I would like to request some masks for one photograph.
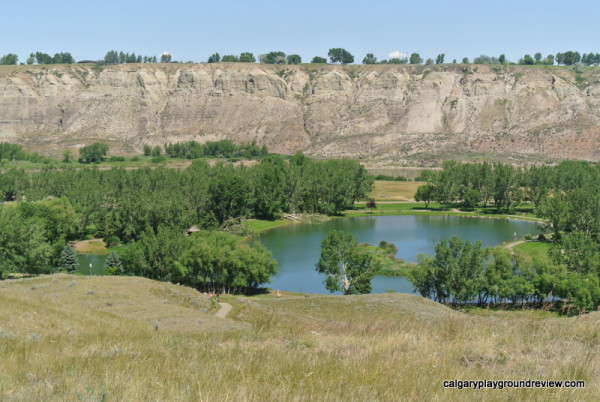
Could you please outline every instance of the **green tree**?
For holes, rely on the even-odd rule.
[[[367,201],[365,206],[371,210],[371,213],[373,213],[373,210],[376,209],[377,209],[377,204],[374,198],[370,197],[368,201]]]
[[[15,54],[9,53],[0,57],[0,65],[16,65],[18,62],[18,56]]]
[[[480,191],[476,189],[471,189],[467,190],[464,196],[463,203],[466,208],[474,209],[481,200],[482,198]]]
[[[254,57],[253,53],[245,52],[243,53],[241,53],[239,57],[239,62],[251,63],[255,63],[256,62],[256,58]]]
[[[29,217],[24,217],[17,208],[2,208],[0,211],[0,272],[17,272],[38,275],[46,271],[50,264],[52,253],[52,247],[48,242],[46,234],[46,225],[43,219],[35,216]]]
[[[327,64],[327,59],[323,57],[315,56],[311,61],[311,63],[316,64]]]
[[[371,53],[367,53],[362,62],[364,63],[362,64],[376,64],[377,62],[377,58]]]
[[[286,62],[286,55],[284,52],[280,51],[273,51],[266,54],[261,55],[259,59],[261,63],[272,64],[285,64]]]
[[[121,261],[118,255],[114,251],[105,259],[104,270],[104,275],[119,275],[124,273],[123,266]]]
[[[438,64],[442,64],[444,63],[445,55],[443,52],[436,57],[436,59],[435,63]]]
[[[160,61],[162,63],[170,63],[172,60],[172,55],[167,52],[165,52],[161,54]]]
[[[501,64],[505,64],[506,60],[506,58],[504,54],[501,54],[498,59],[499,63]]]
[[[72,151],[66,150],[64,151],[63,152],[63,162],[66,163],[71,163],[73,159],[73,156],[71,152]]]
[[[410,56],[409,60],[410,64],[420,64],[424,61],[423,60],[419,54],[420,53],[412,53]]]
[[[150,156],[154,157],[158,157],[161,156],[161,150],[160,146],[156,145],[158,146],[153,147],[151,151]]]
[[[436,196],[436,189],[434,185],[430,184],[426,184],[418,187],[414,197],[416,202],[421,202],[421,201],[425,203],[425,208],[428,208],[429,203],[435,200]]]
[[[219,53],[215,53],[210,56],[209,57],[207,62],[210,63],[217,63],[221,61],[221,57]]]
[[[328,50],[328,56],[330,59],[331,63],[337,64],[337,63],[345,65],[346,64],[350,64],[354,62],[354,57],[351,53],[346,50],[342,48],[333,48]]]
[[[133,243],[122,252],[120,256],[124,273],[130,275],[137,275],[152,279],[164,281],[176,281],[180,279],[182,275],[178,267],[175,263],[180,256],[187,247],[187,238],[179,228],[160,226],[156,232],[149,230],[143,232],[137,241]]]
[[[371,281],[377,271],[378,267],[370,254],[364,252],[359,249],[357,240],[351,234],[338,231],[331,231],[321,244],[321,253],[319,261],[316,265],[317,272],[322,273],[326,275],[325,284],[326,288],[331,292],[339,291],[346,295],[351,294],[359,294],[370,293],[371,289]]]
[[[209,202],[209,209],[220,225],[233,218],[245,217],[250,214],[251,207],[254,203],[254,194],[249,176],[246,172],[246,168],[237,168],[231,165],[217,164],[211,171],[211,178],[208,186]]]
[[[212,231],[210,232],[199,232],[191,236],[188,241],[188,245],[175,264],[181,276],[180,280],[184,283],[202,290],[226,292],[247,292],[256,289],[261,285],[270,281],[270,277],[277,272],[277,264],[268,251],[259,243],[247,243],[243,238],[223,232]]]
[[[550,250],[550,255],[555,263],[565,265],[568,271],[572,272],[576,272],[580,274],[589,274],[600,275],[600,247],[596,241],[586,237],[584,232],[576,231],[562,238],[560,243],[555,243]]]
[[[480,291],[484,278],[484,260],[485,252],[481,247],[481,242],[472,243],[453,236],[449,241],[443,240],[435,246],[435,258],[421,256],[417,267],[410,277],[416,290],[424,296],[432,298],[439,302],[463,302],[474,300]]]
[[[466,57],[465,56],[462,60],[462,64],[469,64],[469,59]]]
[[[73,248],[68,244],[67,244],[61,253],[59,261],[59,265],[60,269],[71,273],[75,272],[79,266],[79,262],[76,254]]]
[[[279,155],[267,156],[253,169],[254,177],[254,199],[255,203],[254,210],[256,215],[264,219],[273,219],[277,213],[283,212],[285,202],[285,191],[286,183],[285,160]]]
[[[109,145],[102,143],[95,143],[81,148],[80,147],[79,154],[80,154],[79,161],[81,163],[96,163],[104,161],[109,149]]]
[[[221,60],[221,62],[239,62],[239,58],[237,56],[233,55],[224,55]]]
[[[67,52],[62,52],[64,53],[56,53],[52,59],[53,64],[71,64],[75,62],[75,61],[71,54]]]
[[[152,147],[150,145],[146,144],[143,147],[143,152],[144,156],[150,156],[150,155],[152,151]]]
[[[519,62],[519,64],[527,65],[531,65],[535,64],[535,60],[528,54],[526,54]]]
[[[288,55],[286,59],[287,64],[295,65],[296,64],[300,64],[302,61],[301,56],[297,54],[291,54],[293,55]]]

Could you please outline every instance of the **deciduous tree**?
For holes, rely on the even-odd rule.
[[[322,273],[326,275],[325,284],[326,288],[331,292],[339,291],[346,295],[351,294],[357,294],[370,293],[371,289],[371,281],[375,274],[378,268],[373,260],[372,256],[365,252],[361,252],[358,247],[358,242],[351,234],[338,231],[333,231],[321,242],[321,253],[319,261],[316,265],[317,272]]]

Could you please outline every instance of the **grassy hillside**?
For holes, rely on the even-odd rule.
[[[0,394],[3,400],[420,400],[560,400],[565,399],[590,400],[600,392],[597,380],[600,370],[600,317],[597,313],[575,318],[548,318],[527,312],[467,315],[415,296],[398,294],[357,296],[294,296],[228,299],[235,308],[227,319],[216,319],[206,297],[188,288],[132,277],[83,277],[56,275],[37,278],[0,282]],[[586,389],[468,390],[443,389],[442,380],[459,379],[530,379],[586,379]]]

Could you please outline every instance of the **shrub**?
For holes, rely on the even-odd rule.
[[[107,245],[108,248],[113,247],[119,244],[121,241],[118,236],[112,235],[111,235],[104,240]]]

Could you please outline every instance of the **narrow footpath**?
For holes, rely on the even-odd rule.
[[[215,317],[220,318],[226,318],[226,317],[232,309],[232,308],[231,304],[222,302],[219,303],[220,309],[215,313]]]

